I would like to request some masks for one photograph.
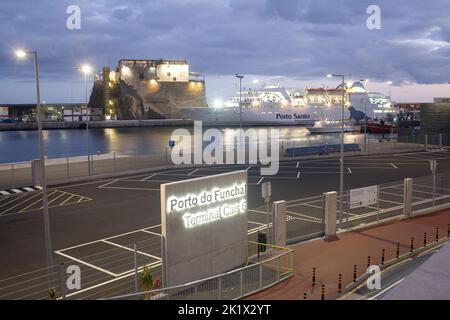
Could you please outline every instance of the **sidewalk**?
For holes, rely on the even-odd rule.
[[[338,274],[342,274],[342,290],[353,281],[353,267],[356,263],[358,277],[365,273],[367,265],[368,256],[371,256],[371,264],[380,264],[382,249],[385,249],[385,261],[395,258],[397,242],[400,243],[400,255],[409,252],[411,237],[414,237],[414,248],[423,247],[424,233],[427,232],[427,245],[435,241],[437,226],[439,230],[439,239],[447,237],[448,224],[450,224],[450,208],[446,210],[428,214],[413,218],[378,225],[370,228],[338,234],[338,239],[329,241],[319,239],[304,243],[291,246],[295,251],[295,261],[296,271],[294,276],[279,284],[249,297],[246,299],[282,299],[287,300],[304,299],[304,293],[308,294],[306,299],[321,299],[321,286],[325,284],[325,299],[334,299],[338,293]],[[312,271],[314,266],[316,270],[316,284],[312,289]]]

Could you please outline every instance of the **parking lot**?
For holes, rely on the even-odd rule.
[[[68,298],[96,298],[134,291],[134,278],[135,258],[139,270],[146,265],[151,266],[155,275],[160,277],[161,254],[161,237],[159,203],[160,184],[238,170],[246,170],[248,174],[248,190],[249,198],[248,225],[249,239],[255,240],[257,230],[265,230],[271,223],[271,217],[261,197],[261,183],[271,180],[274,200],[287,200],[287,237],[300,240],[323,233],[323,192],[337,190],[340,165],[339,158],[322,159],[282,161],[277,176],[261,176],[259,165],[234,165],[194,168],[181,168],[59,186],[49,189],[49,201],[52,229],[56,235],[54,241],[55,282],[59,279],[59,267],[62,262],[65,266],[76,263],[82,269],[82,289],[65,293]],[[448,149],[416,153],[385,156],[364,156],[347,158],[344,163],[344,179],[347,188],[380,184],[380,198],[379,207],[373,206],[343,211],[342,218],[346,225],[339,226],[345,228],[357,223],[361,220],[370,221],[396,214],[395,209],[403,203],[403,177],[429,175],[429,160],[437,159],[440,171],[450,170]],[[31,272],[46,264],[30,261],[34,255],[27,256],[27,251],[32,250],[42,255],[42,250],[36,247],[26,238],[42,236],[42,230],[35,230],[31,223],[39,220],[42,204],[41,192],[30,192],[0,198],[0,227],[7,227],[7,219],[21,219],[23,226],[14,233],[5,232],[2,247],[5,264],[0,282],[0,298],[22,298],[20,285],[27,279],[45,279],[45,272],[38,277]],[[24,264],[15,270],[13,264],[7,262],[15,236],[29,244],[20,256]],[[413,196],[416,202],[430,198],[429,183],[415,185]],[[28,290],[29,298],[46,298],[46,284],[44,280],[42,287],[36,284],[36,290]],[[437,198],[448,195],[450,190],[443,186],[434,193]],[[17,281],[16,275],[26,279]]]

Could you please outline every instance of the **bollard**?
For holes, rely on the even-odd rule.
[[[413,252],[414,248],[414,237],[411,237],[410,246],[410,252]]]
[[[447,237],[450,238],[450,224],[448,224],[448,226]]]
[[[321,293],[321,300],[325,300],[325,286],[326,285],[322,284]]]
[[[356,263],[353,267],[353,282],[356,282],[357,272],[357,267]]]
[[[381,260],[381,265],[384,265],[385,257],[385,250],[383,247],[382,251]]]
[[[304,293],[303,295],[303,299],[306,300],[307,300],[307,293]]]
[[[371,258],[372,257],[368,256],[367,261],[367,269],[371,264]]]
[[[426,247],[427,241],[427,234],[425,231],[423,241],[423,247]]]
[[[316,275],[316,269],[317,268],[313,267],[312,280],[312,287],[315,287]]]
[[[436,232],[435,241],[438,242],[439,240],[439,229],[440,228],[436,227]]]
[[[341,291],[342,287],[342,274],[339,274],[338,277],[338,293],[340,294],[342,290]]]
[[[398,259],[399,258],[400,248],[400,243],[397,242],[396,253],[396,258]]]

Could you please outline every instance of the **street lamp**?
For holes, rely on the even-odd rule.
[[[391,91],[391,87],[393,83],[392,81],[389,81],[387,82],[388,86],[388,94],[391,107],[392,106]]]
[[[364,97],[364,111],[365,117],[364,134],[364,152],[367,152],[367,101],[366,96],[368,96],[367,91],[366,89],[366,94]],[[370,80],[366,79],[361,79],[360,81],[364,83],[366,83]],[[370,97],[369,99],[369,104],[370,102]],[[365,90],[365,87],[364,88]]]
[[[239,119],[240,135],[239,133],[240,139],[240,144],[242,144],[241,136],[242,134],[242,79],[245,77],[242,75],[235,74],[236,78],[240,79],[239,80],[239,89],[240,87],[239,94]]]
[[[344,178],[344,141],[344,115],[345,101],[344,103],[345,95],[345,75],[333,74],[327,74],[327,78],[337,77],[341,77],[342,81],[341,87],[342,93],[342,102],[341,100],[342,105],[341,114],[341,124],[340,147],[340,178],[339,207],[339,219],[342,224],[342,206],[343,200]]]
[[[43,198],[43,212],[44,222],[45,242],[47,259],[48,275],[48,282],[49,290],[53,290],[53,263],[51,239],[48,201],[45,161],[44,152],[44,146],[42,124],[42,116],[40,100],[39,75],[38,58],[37,51],[31,51],[17,50],[15,53],[16,57],[23,60],[29,55],[33,55],[35,73],[36,93],[37,113],[38,133],[39,141],[40,167],[41,183]]]
[[[92,174],[90,155],[90,149],[89,128],[89,122],[90,114],[88,106],[88,100],[87,79],[87,75],[91,73],[92,73],[92,69],[91,65],[83,64],[79,70],[84,73],[84,85],[85,97],[86,119],[86,125],[87,145],[88,165],[88,175],[91,176]]]

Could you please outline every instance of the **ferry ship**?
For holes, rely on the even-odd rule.
[[[207,125],[239,125],[241,120],[244,126],[267,125],[298,125],[313,128],[318,128],[317,122],[335,123],[341,120],[342,98],[344,97],[345,111],[344,115],[345,119],[357,124],[366,117],[371,118],[383,117],[388,114],[393,114],[394,110],[391,103],[387,97],[379,93],[368,93],[360,80],[334,89],[323,88],[299,90],[282,87],[277,83],[271,86],[264,86],[259,89],[244,89],[225,103],[203,108],[193,107],[183,107],[179,109],[188,119],[200,121]],[[241,101],[241,115],[239,105]]]

